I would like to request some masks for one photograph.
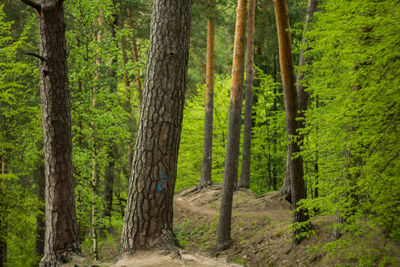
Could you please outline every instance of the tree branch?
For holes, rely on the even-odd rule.
[[[36,1],[28,0],[20,0],[27,5],[31,6],[32,7],[40,14],[41,12],[41,5],[35,2]]]
[[[47,59],[43,57],[34,53],[31,53],[27,52],[24,54],[36,57],[40,59],[41,61],[45,61]]]

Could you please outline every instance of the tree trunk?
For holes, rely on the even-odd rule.
[[[118,149],[117,145],[111,137],[108,141],[109,148],[108,153],[108,165],[106,168],[104,178],[104,193],[103,198],[105,205],[102,216],[103,218],[107,217],[109,221],[109,225],[111,228],[111,217],[113,201],[113,196],[115,167],[116,157]],[[114,56],[111,62],[111,67],[109,73],[110,78],[112,78],[112,82],[110,85],[110,94],[116,94],[118,89],[118,78],[117,71],[118,57]],[[115,15],[114,21],[111,27],[111,32],[113,40],[117,45],[116,26],[117,28],[118,17],[119,16]],[[105,229],[101,229],[101,231],[103,234]],[[110,231],[110,228],[106,229]]]
[[[302,39],[302,47],[300,55],[299,64],[299,70],[297,74],[296,81],[296,90],[298,98],[298,108],[299,112],[298,117],[298,128],[305,128],[305,111],[307,110],[308,100],[308,93],[304,90],[306,89],[302,82],[305,75],[303,68],[306,64],[310,64],[310,60],[306,60],[304,56],[306,39],[305,41],[305,34],[307,31],[313,17],[314,12],[317,10],[318,2],[315,0],[309,0],[305,22],[305,28],[304,33]],[[281,192],[290,203],[291,201],[291,183],[289,173],[289,161],[290,163],[289,154],[289,150],[287,154],[286,169],[284,183],[281,189]],[[299,143],[303,140],[303,136],[299,134]]]
[[[41,163],[41,165],[37,170],[35,174],[35,176],[37,180],[37,193],[39,197],[40,203],[40,204],[44,204],[39,206],[39,212],[36,217],[36,234],[35,249],[36,255],[41,256],[43,256],[44,250],[45,227],[45,216],[44,218],[45,209],[44,205],[45,199],[45,172],[44,167]]]
[[[248,20],[247,45],[246,78],[245,105],[245,112],[243,140],[242,168],[241,178],[239,182],[239,187],[250,188],[250,174],[251,152],[251,142],[252,120],[252,111],[253,89],[253,83],[255,71],[254,68],[254,43],[255,21],[255,12],[256,0],[249,0]]]
[[[91,213],[91,224],[92,246],[93,259],[98,261],[98,248],[97,229],[97,224],[96,219],[97,215],[96,207],[96,203],[98,191],[97,189],[98,185],[97,168],[97,158],[96,148],[95,144],[93,148],[92,165],[91,182],[92,192]]]
[[[192,0],[155,0],[153,6],[148,61],[144,87],[144,96],[140,116],[138,132],[133,161],[133,165],[129,183],[128,196],[121,242],[121,252],[132,253],[139,249],[151,249],[157,247],[161,247],[173,249],[178,245],[172,226],[173,210],[173,199],[176,176],[178,151],[182,124],[184,101],[186,88],[191,9]]]
[[[138,64],[139,59],[138,55],[138,51],[136,41],[135,34],[133,33],[131,38],[132,54],[134,63]],[[139,96],[140,104],[142,103],[143,95],[143,93],[142,86],[138,69],[136,69],[135,72],[135,78],[137,85],[138,93],[139,91]],[[127,8],[128,21],[132,32],[134,31],[134,25],[133,21],[132,12],[130,8]]]
[[[72,253],[79,253],[80,249],[75,208],[75,202],[73,189],[71,124],[68,81],[64,15],[64,11],[62,1],[41,0],[40,4],[31,1],[21,0],[36,9],[38,17],[40,52],[40,62],[39,66],[43,124],[45,159],[45,168],[46,188],[45,192],[46,212],[46,223],[44,255],[39,266],[57,266],[60,260]]]
[[[6,266],[7,264],[7,254],[8,250],[7,237],[8,233],[7,224],[7,209],[6,198],[5,196],[6,190],[3,176],[0,179],[0,267]],[[2,155],[0,160],[1,166],[1,175],[5,176],[6,172],[6,161],[4,157],[4,155]]]
[[[130,85],[130,81],[127,69],[126,70],[126,66],[128,62],[128,57],[126,52],[125,41],[125,36],[122,36],[121,45],[123,60],[124,68],[125,68],[123,76],[124,78],[124,84],[126,88],[126,90],[130,90],[128,89]]]
[[[234,49],[233,55],[232,72],[232,80],[230,94],[230,105],[228,125],[228,132],[225,161],[223,185],[219,224],[217,232],[218,235],[216,245],[216,250],[224,250],[230,247],[232,243],[231,234],[232,203],[233,197],[234,184],[237,179],[240,138],[242,103],[242,89],[244,53],[245,32],[246,18],[246,10],[247,0],[238,0],[235,34]]]
[[[212,145],[213,123],[213,97],[214,77],[215,39],[215,0],[208,0],[211,6],[211,14],[208,20],[207,37],[207,55],[206,78],[206,96],[205,109],[204,136],[203,153],[202,170],[200,182],[200,188],[208,186],[212,184],[211,174],[212,164]]]
[[[105,171],[104,199],[105,207],[103,213],[103,217],[108,217],[109,219],[110,224],[111,222],[111,216],[113,201],[113,197],[114,177],[115,159],[115,155],[114,151],[110,151],[109,154],[109,163]],[[117,149],[115,145],[114,144],[112,148]]]
[[[284,92],[287,132],[289,137],[288,160],[288,172],[287,174],[291,183],[291,198],[294,211],[293,223],[300,223],[308,220],[308,216],[306,210],[303,209],[297,210],[297,202],[301,199],[306,198],[307,194],[303,177],[303,164],[302,157],[296,154],[301,151],[296,139],[298,135],[297,130],[298,126],[296,120],[298,110],[297,95],[294,83],[294,76],[293,59],[291,51],[291,40],[289,28],[289,21],[286,0],[274,0],[274,4],[278,34],[279,54],[282,82]],[[293,246],[298,244],[304,239],[298,235],[307,229],[303,227],[296,227],[293,233]]]
[[[305,22],[305,27],[301,43],[302,45],[299,62],[299,66],[296,81],[296,89],[298,97],[299,121],[299,128],[305,128],[305,113],[307,109],[309,94],[305,91],[306,87],[303,83],[303,80],[305,75],[304,66],[311,64],[311,59],[305,59],[304,53],[306,50],[306,45],[307,41],[305,35],[308,30],[310,24],[312,20],[314,13],[317,9],[318,1],[316,0],[309,0]],[[300,135],[300,143],[304,139],[304,135]]]

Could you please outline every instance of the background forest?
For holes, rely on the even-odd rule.
[[[307,209],[310,220],[329,215],[338,217],[333,232],[340,233],[323,247],[330,253],[340,253],[364,240],[385,239],[384,244],[367,251],[362,248],[357,263],[362,265],[389,264],[396,265],[396,259],[391,252],[400,240],[400,5],[397,0],[322,0],[305,32],[307,0],[288,0],[294,66],[298,66],[302,51],[308,63],[294,70],[306,73],[301,82],[309,95],[303,128],[299,130],[298,143],[302,151],[293,156],[303,158],[307,198],[300,201],[300,207]],[[72,129],[72,156],[78,229],[83,252],[95,258],[101,257],[93,246],[93,239],[100,244],[112,244],[121,235],[141,104],[148,53],[152,0],[69,0],[64,2]],[[0,188],[0,232],[1,266],[29,266],[38,264],[44,253],[44,146],[39,87],[39,44],[36,14],[21,1],[6,1],[0,5],[0,157],[1,161]],[[250,190],[258,195],[279,190],[284,182],[288,143],[285,115],[285,106],[280,72],[278,43],[273,0],[258,0],[256,4],[254,54],[256,73],[253,90],[252,111]],[[206,85],[207,23],[212,5],[206,0],[194,0],[192,8],[192,20],[188,69],[188,80],[179,153],[175,191],[199,185],[202,168]],[[229,98],[231,83],[232,54],[235,34],[236,0],[217,0],[215,7],[215,57],[212,160],[212,183],[223,183],[228,125]],[[240,151],[238,174],[240,179],[242,155]]]

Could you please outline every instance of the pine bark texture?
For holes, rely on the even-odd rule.
[[[134,154],[132,171],[129,183],[128,196],[121,242],[121,253],[132,253],[140,249],[151,249],[159,247],[174,249],[178,244],[172,228],[173,210],[173,199],[176,176],[178,153],[183,114],[184,100],[186,88],[191,10],[192,1],[184,0],[155,0],[153,6],[147,71],[145,77],[143,101],[139,122],[138,134]]]
[[[42,0],[38,18],[40,51],[40,56],[45,59],[40,61],[40,85],[44,139],[46,188],[45,192],[46,206],[46,225],[44,254],[40,266],[57,266],[59,260],[71,252],[80,253],[73,186],[72,165],[72,151],[71,124],[67,66],[67,59],[64,23],[64,12],[62,2],[58,1],[48,1]]]
[[[239,187],[250,188],[250,176],[251,154],[251,143],[252,121],[252,111],[253,89],[253,84],[255,72],[254,67],[254,43],[255,21],[255,12],[256,0],[250,0],[249,3],[248,13],[247,38],[247,45],[246,74],[246,79],[245,102],[245,107],[244,130],[243,134],[242,169],[241,178],[239,182]]]
[[[244,59],[245,28],[246,24],[246,12],[247,0],[238,0],[235,32],[235,36],[233,57],[232,70],[232,78],[230,94],[230,106],[228,124],[228,134],[225,160],[223,184],[219,223],[217,231],[217,235],[216,250],[224,250],[228,248],[232,245],[231,232],[232,202],[233,198],[234,184],[237,179],[240,138],[242,103],[242,91]]]
[[[207,54],[206,77],[206,90],[205,109],[204,136],[203,153],[202,170],[200,182],[200,188],[206,187],[212,184],[211,174],[212,166],[212,145],[213,123],[213,100],[214,78],[214,71],[215,49],[215,0],[209,0],[211,7],[211,14],[208,20],[207,37]]]
[[[303,161],[301,156],[296,155],[294,154],[300,152],[300,148],[297,142],[298,132],[297,134],[298,124],[296,120],[298,111],[297,94],[294,82],[294,76],[293,57],[291,51],[291,38],[289,28],[289,22],[287,6],[285,0],[274,0],[274,4],[277,28],[278,32],[279,54],[282,82],[284,91],[285,109],[286,115],[287,133],[289,137],[288,160],[288,174],[291,184],[291,199],[294,210],[293,220],[295,223],[307,221],[308,217],[305,210],[297,210],[297,202],[301,199],[306,198],[307,194],[303,177]],[[297,235],[305,229],[296,229],[294,232],[294,246],[301,242],[301,238]]]

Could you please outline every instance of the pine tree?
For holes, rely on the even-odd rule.
[[[223,250],[227,249],[232,245],[231,232],[232,204],[233,198],[234,184],[237,179],[240,138],[241,117],[242,107],[243,59],[245,38],[246,12],[247,0],[239,0],[237,6],[235,37],[232,68],[232,80],[230,94],[230,103],[228,129],[227,143],[226,148],[224,172],[224,176],[219,224],[217,231],[217,235],[216,250]]]
[[[38,17],[40,52],[39,58],[40,82],[40,89],[41,95],[45,153],[46,201],[46,226],[44,254],[40,266],[57,266],[59,260],[67,254],[80,252],[80,244],[79,244],[73,187],[72,166],[72,148],[71,125],[68,80],[63,1],[49,1],[43,0],[38,3],[26,0],[21,1],[31,6],[37,11]]]
[[[284,92],[287,132],[289,139],[288,153],[287,160],[287,174],[290,182],[291,200],[294,209],[293,222],[296,224],[307,221],[308,217],[306,210],[302,209],[298,209],[297,202],[307,197],[303,174],[303,162],[302,157],[298,155],[300,148],[297,142],[298,132],[298,122],[296,121],[298,109],[297,96],[296,88],[294,82],[294,73],[293,58],[291,50],[291,38],[289,28],[289,21],[286,0],[274,0],[274,5],[276,16],[276,21],[278,34],[279,52],[279,56],[283,88]],[[293,246],[299,244],[302,240],[300,233],[307,229],[302,226],[296,225],[294,227],[294,239]]]
[[[178,244],[172,228],[173,208],[173,200],[180,136],[182,124],[183,110],[186,85],[191,9],[192,1],[182,0],[171,0],[163,1],[159,0],[154,2],[151,27],[148,63],[144,87],[144,94],[134,155],[132,172],[129,183],[128,196],[121,243],[121,251],[131,253],[139,249],[150,249],[156,247],[168,247],[172,249]]]
[[[241,178],[239,182],[239,187],[250,188],[250,174],[251,152],[252,121],[252,114],[253,92],[253,84],[255,72],[254,67],[254,42],[255,20],[255,12],[256,0],[249,0],[248,18],[248,22],[247,41],[247,45],[246,72],[245,111],[243,144],[242,169]]]
[[[212,184],[211,174],[212,162],[212,148],[213,126],[213,116],[214,74],[215,46],[215,0],[209,0],[210,7],[211,11],[210,17],[208,18],[207,37],[207,54],[206,77],[206,91],[205,108],[204,131],[203,158],[202,165],[202,169],[200,183],[200,188],[208,186]]]

